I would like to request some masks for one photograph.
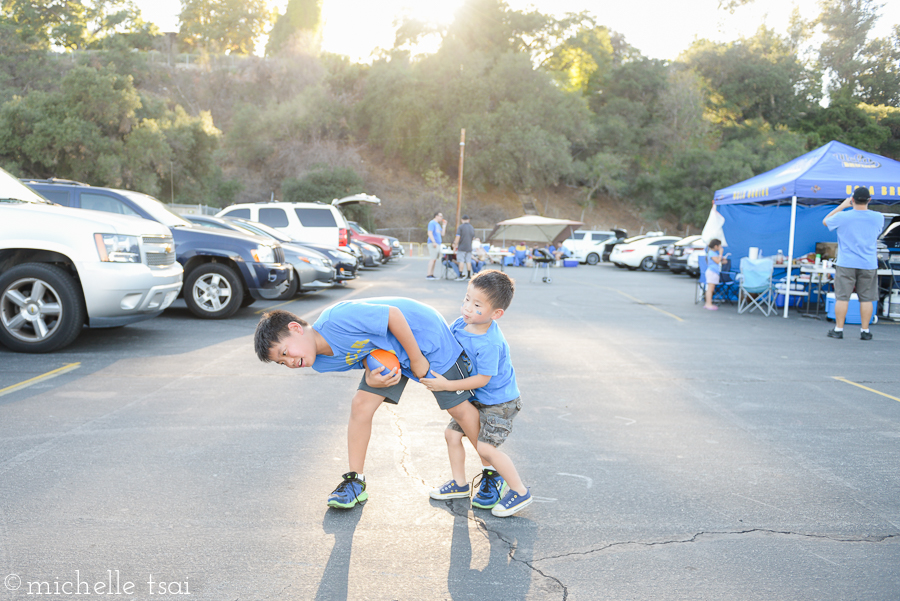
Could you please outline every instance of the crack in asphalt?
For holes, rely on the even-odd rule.
[[[400,462],[400,466],[405,474],[410,478],[415,480],[428,489],[428,486],[424,479],[413,473],[409,466],[411,462],[411,456],[409,448],[404,439],[404,434],[402,426],[400,424],[400,417],[396,410],[386,404],[384,404],[387,409],[392,416],[391,423],[396,435],[402,451]]]
[[[465,510],[465,513],[461,513],[455,508],[452,500],[444,502],[448,509],[452,514],[465,518],[474,523],[478,529],[489,540],[491,532],[508,547],[507,554],[510,560],[525,566],[545,579],[555,582],[562,590],[562,599],[565,601],[568,595],[568,587],[561,581],[557,578],[544,572],[532,564],[535,560],[527,561],[519,559],[514,555],[518,547],[514,542],[509,540],[499,531],[489,527],[485,520],[481,519]]]
[[[841,538],[832,536],[755,528],[746,530],[732,531],[701,531],[686,539],[650,542],[644,541],[623,541],[611,543],[597,548],[586,551],[568,553],[544,557],[532,560],[534,562],[553,560],[571,556],[583,556],[601,552],[614,547],[632,545],[649,547],[676,544],[688,544],[696,542],[702,537],[729,536],[736,536],[757,533],[819,539],[837,542],[857,542],[880,543],[893,538],[900,538],[900,533],[856,538]]]

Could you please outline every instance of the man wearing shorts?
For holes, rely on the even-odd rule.
[[[473,226],[469,223],[470,219],[468,215],[463,215],[452,246],[457,253],[457,261],[461,275],[461,279],[471,278],[473,274],[473,240],[475,236],[475,231]]]
[[[858,296],[861,320],[861,340],[871,340],[874,336],[868,331],[873,312],[873,302],[877,300],[877,239],[884,227],[884,215],[867,209],[871,194],[867,188],[860,187],[824,218],[823,223],[831,231],[837,231],[838,243],[838,253],[835,277],[835,327],[827,332],[828,337],[842,339],[844,325],[851,295],[855,289]],[[844,210],[852,206],[850,211]]]
[[[443,217],[442,213],[439,211],[434,214],[433,219],[428,223],[427,243],[429,258],[428,270],[426,279],[431,280],[435,280],[434,272],[436,264],[441,258],[441,252],[442,236],[445,234],[447,222]]]

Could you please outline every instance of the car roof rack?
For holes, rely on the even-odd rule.
[[[91,187],[89,185],[78,181],[65,179],[53,178],[44,179],[30,178],[20,178],[20,181],[24,182],[37,183],[59,184],[74,185],[80,186]]]

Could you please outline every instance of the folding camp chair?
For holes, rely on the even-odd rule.
[[[532,258],[533,264],[533,270],[531,282],[536,282],[540,270],[543,272],[542,282],[547,283],[551,283],[550,270],[550,266],[555,260],[546,249],[536,249]]]
[[[720,283],[714,286],[712,302],[721,302],[733,303],[737,298],[737,285],[727,268],[730,263],[730,262],[723,264],[723,270],[720,274]],[[706,283],[706,272],[708,264],[708,260],[706,256],[702,254],[698,256],[698,266],[700,274],[695,291],[695,304],[705,301]]]
[[[751,312],[756,309],[767,316],[775,311],[775,290],[773,284],[773,276],[774,262],[770,259],[752,259],[745,257],[741,259],[740,268],[738,300],[738,313]]]

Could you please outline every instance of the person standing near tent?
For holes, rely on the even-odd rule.
[[[428,223],[427,244],[429,255],[429,264],[426,279],[431,280],[435,280],[434,272],[436,264],[441,258],[441,253],[442,237],[446,232],[447,221],[439,210],[434,215],[433,219]]]
[[[867,209],[871,194],[867,188],[860,187],[824,218],[823,223],[830,231],[837,230],[838,244],[838,253],[835,277],[835,327],[827,332],[828,337],[842,339],[844,325],[851,295],[855,287],[858,296],[861,321],[861,340],[871,340],[873,336],[869,331],[869,325],[873,312],[873,302],[877,300],[877,239],[884,226],[884,215]],[[853,210],[845,211],[851,205]]]
[[[468,215],[463,215],[460,224],[457,229],[456,235],[452,247],[457,253],[457,261],[462,279],[471,278],[473,274],[473,240],[475,236],[475,229],[470,223],[470,219]]]

